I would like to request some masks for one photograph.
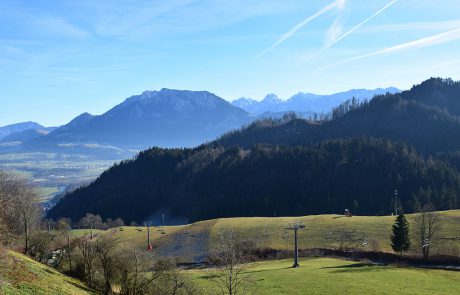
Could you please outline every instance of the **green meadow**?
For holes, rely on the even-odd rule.
[[[291,268],[292,260],[282,260],[252,263],[245,273],[251,275],[247,285],[248,294],[278,295],[285,294],[362,294],[415,294],[420,295],[447,294],[460,294],[460,272],[454,271],[435,270],[405,267],[369,265],[337,259],[325,258],[316,258],[312,259],[301,259],[299,268]],[[187,271],[187,275],[208,294],[218,294],[218,286],[215,281],[220,274],[211,268],[204,270]]]

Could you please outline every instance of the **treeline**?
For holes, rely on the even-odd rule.
[[[73,240],[68,249],[72,252],[74,266],[69,270],[72,275],[82,280],[90,287],[94,289],[99,290],[104,294],[114,294],[113,289],[118,288],[117,294],[127,295],[136,294],[141,295],[145,294],[174,295],[184,295],[201,294],[201,291],[196,288],[180,271],[177,267],[177,261],[170,259],[165,259],[161,260],[155,259],[153,253],[144,250],[134,249],[126,249],[121,246],[121,241],[112,233],[107,233],[95,239],[85,236]]]
[[[154,148],[140,153],[135,160],[122,162],[106,171],[92,185],[76,190],[68,195],[48,213],[50,218],[69,217],[76,221],[89,212],[100,214],[104,218],[121,218],[128,222],[134,221],[141,222],[149,218],[153,212],[167,210],[173,216],[184,217],[191,221],[222,217],[241,216],[271,216],[302,215],[326,213],[342,213],[346,207],[356,214],[376,215],[389,214],[393,209],[393,190],[398,188],[401,208],[407,213],[416,211],[422,206],[429,204],[440,210],[459,208],[460,181],[457,171],[447,162],[430,158],[426,159],[405,143],[397,143],[383,139],[368,138],[332,140],[308,146],[284,146],[258,145],[251,149],[227,148],[220,146],[204,146],[194,149],[164,149]]]

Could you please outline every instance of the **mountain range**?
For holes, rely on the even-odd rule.
[[[247,112],[258,115],[268,112],[283,112],[290,111],[297,112],[326,113],[331,111],[335,107],[347,100],[354,98],[360,101],[371,99],[374,95],[379,95],[388,93],[392,94],[400,92],[400,90],[393,87],[387,88],[378,88],[373,90],[361,89],[354,89],[344,92],[327,95],[320,95],[309,93],[304,93],[300,92],[286,100],[283,100],[274,94],[268,94],[260,101],[249,98],[242,98],[232,101],[232,104],[247,111]]]
[[[0,152],[34,151],[72,153],[89,153],[102,155],[106,157],[125,158],[131,156],[136,152],[153,146],[166,147],[193,147],[212,140],[229,131],[240,128],[260,118],[280,118],[291,111],[303,118],[312,117],[315,111],[330,112],[333,107],[350,98],[369,99],[375,94],[398,91],[394,88],[369,90],[354,90],[327,96],[299,93],[287,101],[282,101],[270,94],[261,103],[250,100],[246,102],[259,106],[256,112],[244,105],[241,99],[231,103],[207,91],[195,91],[164,89],[157,91],[146,91],[139,95],[132,96],[101,115],[82,114],[59,128],[47,129],[36,123],[24,123],[0,128],[3,139],[0,143]]]
[[[293,115],[277,119],[263,119],[252,123],[246,127],[229,133],[212,142],[190,149],[173,149],[153,148],[142,152],[134,159],[114,165],[91,184],[66,195],[47,215],[52,218],[67,217],[77,220],[89,212],[100,215],[104,218],[122,218],[126,221],[144,221],[159,212],[169,212],[170,216],[192,220],[236,216],[304,215],[335,212],[340,213],[347,207],[359,214],[388,214],[394,205],[392,195],[394,188],[400,191],[398,205],[406,212],[417,211],[422,206],[429,205],[439,209],[460,208],[460,83],[447,79],[433,78],[400,93],[380,95],[367,102],[348,101],[335,108],[331,119],[319,121],[304,120]]]

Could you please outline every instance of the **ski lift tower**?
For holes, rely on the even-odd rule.
[[[394,206],[395,216],[398,216],[398,191],[396,188],[394,191]]]
[[[147,251],[152,251],[152,246],[150,242],[150,222],[146,222],[145,224],[147,228]]]
[[[297,221],[292,223],[285,227],[286,230],[293,230],[294,232],[294,261],[293,268],[295,268],[299,267],[298,258],[298,230],[306,227],[305,226],[301,221]]]

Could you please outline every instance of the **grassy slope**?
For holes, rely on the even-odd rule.
[[[65,294],[79,295],[90,294],[94,294],[91,290],[87,289],[83,283],[75,279],[66,276],[51,268],[37,262],[21,254],[13,252],[9,252],[7,256],[7,261],[4,266],[2,261],[0,272],[0,294],[10,295],[15,294],[44,294],[42,295],[54,294],[58,295]]]
[[[368,246],[362,247],[359,242],[355,246],[365,250],[381,250],[391,252],[389,238],[392,225],[396,217],[388,216],[355,216],[350,218],[338,215],[315,215],[317,216],[293,217],[263,218],[256,217],[250,218],[231,218],[203,221],[184,226],[173,226],[164,228],[165,235],[157,228],[151,229],[152,238],[154,249],[159,256],[181,256],[185,261],[198,260],[206,255],[209,246],[215,238],[218,231],[226,227],[234,228],[241,236],[255,240],[260,247],[267,247],[277,249],[292,249],[293,232],[285,232],[284,227],[291,222],[301,220],[307,227],[299,233],[299,248],[336,247],[337,245],[334,241],[325,238],[327,232],[344,224],[347,228],[355,230],[358,236],[367,238],[370,242]],[[117,235],[123,242],[125,248],[144,248],[146,241],[146,227],[124,227],[115,231]],[[460,209],[440,212],[443,225],[439,237],[460,237]],[[445,254],[460,255],[460,245],[459,241],[439,240],[434,250],[440,250]],[[411,226],[412,240],[412,252],[418,253],[419,249],[414,227],[415,223],[415,215],[410,213],[407,217]]]
[[[316,259],[301,259],[300,263],[301,267],[296,269],[292,269],[292,260],[286,260],[252,263],[247,272],[252,274],[249,294],[262,294],[266,295],[277,294],[399,294],[460,294],[460,272],[409,268],[400,268],[392,266],[372,266],[341,260],[324,258]],[[211,294],[216,293],[216,284],[211,279],[219,274],[213,270],[196,270],[187,272],[192,280]]]

